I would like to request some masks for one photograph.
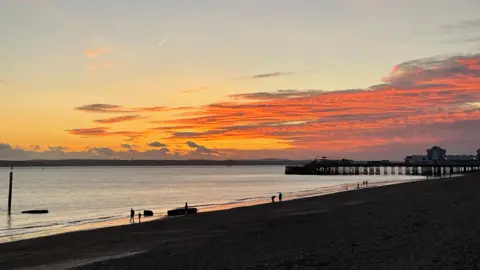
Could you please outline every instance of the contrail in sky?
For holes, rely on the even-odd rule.
[[[166,40],[168,37],[168,35],[164,37],[164,39],[158,44],[159,48],[165,40],[166,42]]]

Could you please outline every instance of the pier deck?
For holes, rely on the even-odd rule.
[[[403,162],[377,161],[362,161],[340,160],[315,160],[303,166],[286,166],[285,170],[285,174],[296,175],[403,175],[416,175],[435,176],[471,172],[480,170],[480,161],[446,162],[429,164],[425,163],[419,164],[414,164]]]

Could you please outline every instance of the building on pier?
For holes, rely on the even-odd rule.
[[[447,155],[447,151],[438,146],[434,146],[427,150],[427,155],[413,155],[405,157],[405,162],[408,164],[437,164],[447,162],[454,162],[473,161],[480,160],[480,149],[477,150],[477,155]]]
[[[450,161],[468,161],[477,160],[477,156],[475,155],[448,155],[446,159]]]
[[[408,164],[425,164],[434,163],[430,160],[427,159],[429,158],[425,155],[410,155],[412,156],[408,156],[405,158],[405,162]]]
[[[446,150],[441,148],[442,147],[435,146],[431,147],[433,148],[427,149],[427,159],[430,160],[434,161],[441,162],[447,159]]]

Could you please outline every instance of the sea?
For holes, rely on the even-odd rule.
[[[131,207],[136,211],[153,210],[155,218],[164,218],[168,210],[183,206],[187,201],[189,206],[198,208],[200,212],[269,202],[270,197],[282,192],[285,200],[356,189],[358,183],[368,180],[370,186],[393,184],[424,179],[420,176],[392,175],[342,175],[330,176],[284,175],[285,166],[164,166],[150,167],[37,167],[14,168],[12,211],[11,216],[7,215],[9,175],[10,168],[0,168],[0,243],[64,232],[78,228],[94,228],[93,224],[106,224],[101,226],[127,224]],[[21,214],[23,210],[48,209],[49,214]]]

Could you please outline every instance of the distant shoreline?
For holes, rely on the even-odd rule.
[[[0,160],[0,167],[63,167],[67,166],[71,167],[96,166],[170,166],[243,166],[248,165],[252,166],[259,165],[259,166],[272,165],[282,166],[289,165],[303,165],[309,162],[308,160],[297,160],[275,159],[242,160],[107,160],[85,159],[71,159],[67,160],[20,160],[16,161]]]

